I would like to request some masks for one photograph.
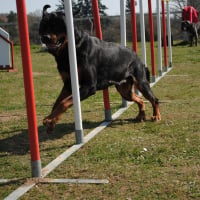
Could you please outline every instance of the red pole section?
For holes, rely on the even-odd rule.
[[[98,1],[96,0],[92,0],[92,7],[93,11],[94,23],[95,27],[96,35],[101,41],[102,39],[102,35],[101,26],[99,12]]]
[[[152,8],[151,0],[148,0],[149,17],[149,21],[150,33],[150,41],[151,53],[151,57],[152,73],[152,82],[155,82],[156,77],[155,66],[155,60],[154,45],[154,38],[153,23]]]
[[[136,21],[136,17],[135,4],[135,0],[131,0],[131,13],[132,29],[132,46],[133,50],[137,53],[137,34]]]
[[[12,69],[14,69],[14,51],[13,42],[11,42],[11,51],[12,59],[11,57],[12,63]]]
[[[96,0],[92,0],[92,7],[93,11],[94,23],[96,34],[97,37],[101,40],[102,40],[102,34],[100,20],[99,12],[98,1]],[[110,106],[109,95],[108,89],[104,89],[106,90],[103,90],[104,106],[106,114],[105,115],[106,120],[111,120]]]
[[[166,33],[166,28],[165,13],[165,9],[164,0],[162,0],[162,17],[163,31],[163,40],[164,54],[164,69],[166,72],[168,68],[167,65],[167,48]]]
[[[28,125],[29,139],[30,143],[30,147],[32,166],[32,174],[35,178],[41,175],[41,168],[37,170],[37,166],[41,166],[40,159],[39,148],[38,137],[38,133],[36,116],[35,103],[34,92],[33,83],[32,72],[32,68],[30,52],[30,48],[29,36],[27,19],[26,10],[25,0],[16,0],[17,8],[18,22],[20,38],[21,48],[22,62],[23,66],[24,84],[25,89],[26,105],[27,109]]]

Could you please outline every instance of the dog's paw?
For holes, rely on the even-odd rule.
[[[152,116],[151,119],[153,121],[160,121],[161,120],[161,116],[159,115],[157,116]]]
[[[135,119],[136,122],[142,122],[146,121],[146,116],[144,110],[142,113],[141,111]]]
[[[46,118],[43,120],[43,125],[46,126],[47,129],[46,130],[47,133],[50,134],[52,133],[55,127],[56,123],[55,124],[54,120]]]

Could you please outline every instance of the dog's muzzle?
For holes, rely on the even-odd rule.
[[[44,35],[42,36],[41,37],[41,42],[47,45],[52,43],[52,41],[50,35]]]
[[[52,39],[50,35],[42,35],[41,38],[41,42],[46,45],[48,49],[57,49],[58,48],[64,43],[65,39],[64,37],[60,39],[55,43]]]

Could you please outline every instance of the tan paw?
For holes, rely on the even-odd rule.
[[[151,119],[153,121],[160,121],[161,120],[161,116],[159,115],[157,116],[152,116]]]
[[[47,129],[46,130],[47,133],[50,134],[52,133],[54,129],[56,124],[54,120],[52,119],[45,118],[43,121],[43,125],[46,126]]]

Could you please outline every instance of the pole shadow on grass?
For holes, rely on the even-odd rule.
[[[21,130],[20,129],[21,133],[13,135],[13,136],[0,140],[0,153],[5,152],[5,154],[0,156],[9,156],[6,154],[10,153],[16,155],[24,155],[28,153],[30,151],[29,144],[28,129],[23,129],[25,130]],[[61,138],[65,135],[70,134],[74,134],[74,127],[75,127],[74,123],[70,123],[66,124],[57,124],[54,131],[50,134],[46,134],[46,129],[43,125],[38,127],[39,142],[40,143],[50,140],[55,140]],[[93,129],[98,126],[101,122],[100,122],[83,121],[83,127],[86,129]],[[19,132],[19,130],[15,130],[17,131],[12,131],[12,133],[17,132]],[[70,143],[69,146],[70,148]],[[73,145],[72,143],[71,146]]]

